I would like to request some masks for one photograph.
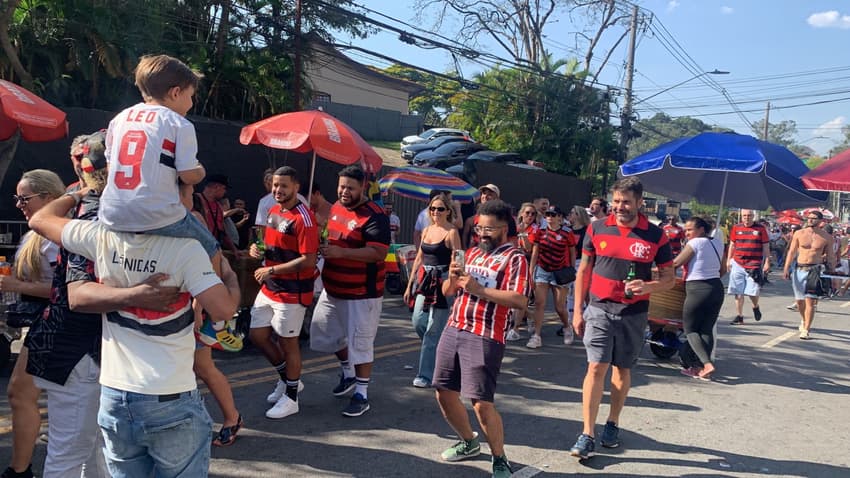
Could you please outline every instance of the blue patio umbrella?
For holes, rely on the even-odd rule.
[[[800,177],[809,170],[796,155],[784,147],[757,139],[751,136],[732,133],[715,133],[707,132],[691,137],[676,139],[628,161],[619,167],[619,176],[639,176],[646,191],[659,194],[680,201],[696,200],[708,204],[719,204],[721,212],[724,205],[752,209],[766,209],[770,206],[777,210],[795,209],[822,204],[828,198],[826,193],[805,190]]]

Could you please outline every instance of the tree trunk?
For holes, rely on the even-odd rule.
[[[23,86],[29,90],[33,90],[34,82],[31,74],[25,69],[20,60],[9,36],[9,30],[12,18],[16,9],[20,5],[20,0],[0,0],[0,46],[8,58],[14,71],[18,76]]]

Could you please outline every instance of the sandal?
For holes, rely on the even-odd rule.
[[[243,419],[240,413],[237,424],[228,427],[223,425],[216,438],[213,439],[213,445],[218,446],[227,446],[231,445],[235,442],[237,435],[243,424]]]

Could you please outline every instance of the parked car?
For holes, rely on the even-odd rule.
[[[401,141],[400,145],[402,148],[407,145],[425,142],[439,137],[448,136],[459,136],[469,138],[470,136],[469,131],[450,128],[431,128],[417,135],[406,136]]]
[[[540,163],[528,160],[524,160],[518,153],[492,151],[488,150],[486,151],[481,151],[471,154],[460,163],[447,168],[446,171],[472,184],[477,184],[477,171],[476,164],[479,162],[488,162],[503,163],[526,169],[539,170],[545,170],[539,166]]]
[[[433,150],[420,153],[415,156],[413,163],[418,166],[427,166],[442,169],[459,164],[470,155],[483,150],[488,149],[483,144],[470,142],[449,142]]]
[[[471,142],[469,139],[461,136],[443,136],[426,142],[409,145],[401,148],[401,157],[411,163],[414,157],[421,152],[433,150],[445,144],[452,142]]]

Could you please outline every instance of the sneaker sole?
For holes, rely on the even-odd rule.
[[[584,460],[594,456],[596,452],[590,452],[584,455],[577,451],[572,451],[571,449],[570,454],[570,455],[574,457],[579,458],[579,460]]]
[[[446,457],[441,455],[443,461],[450,462],[457,462],[476,457],[480,455],[480,446],[476,451],[463,455],[459,455],[452,457]]]
[[[357,417],[361,416],[371,409],[371,407],[368,403],[363,409],[357,412],[351,412],[343,411],[342,414],[347,417]]]
[[[620,442],[612,443],[607,443],[602,442],[601,445],[602,447],[612,449],[612,448],[616,448],[620,446]]]
[[[285,414],[286,415],[278,416],[270,416],[267,412],[265,415],[267,419],[272,420],[280,420],[287,417],[294,415],[298,413],[298,410],[294,412]]]

